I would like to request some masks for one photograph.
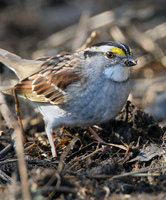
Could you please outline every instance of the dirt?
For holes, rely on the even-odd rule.
[[[127,105],[117,117],[116,119],[94,128],[99,136],[108,143],[120,144],[128,149],[125,150],[115,147],[99,144],[88,131],[87,129],[73,128],[65,128],[61,129],[59,136],[56,135],[58,151],[58,159],[49,159],[49,155],[51,155],[50,148],[36,141],[25,144],[25,156],[28,173],[28,182],[32,197],[35,198],[39,197],[50,199],[121,199],[126,198],[139,199],[149,197],[153,193],[153,198],[163,199],[166,197],[164,193],[166,189],[165,180],[166,175],[164,135],[166,127],[161,128],[152,116],[144,112],[129,101]],[[3,199],[9,199],[5,195],[9,193],[17,199],[21,199],[22,192],[21,187],[16,154],[13,151],[2,158],[0,162],[1,169],[7,176],[12,177],[14,184],[2,177],[0,178],[1,190],[5,189]],[[26,147],[35,144],[27,152]],[[32,126],[29,132],[31,132],[34,127]],[[11,183],[12,187],[6,184]]]

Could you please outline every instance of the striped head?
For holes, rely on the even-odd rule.
[[[137,64],[137,62],[133,59],[132,55],[132,51],[131,48],[124,44],[118,43],[113,41],[110,41],[106,42],[98,43],[94,45],[93,45],[85,50],[84,53],[85,58],[91,58],[96,64],[104,66],[103,67],[103,73],[105,74],[106,78],[109,78],[117,82],[122,82],[128,80],[130,75],[130,67],[131,67]]]

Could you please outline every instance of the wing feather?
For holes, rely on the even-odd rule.
[[[76,60],[75,57],[72,57],[72,54],[66,54],[66,60],[65,58],[65,54],[63,54],[63,55],[55,57],[50,58],[46,60],[41,68],[43,69],[39,71],[40,72],[34,74],[23,80],[15,86],[14,87],[19,95],[25,96],[26,97],[32,101],[43,102],[49,102],[53,104],[61,104],[67,101],[66,94],[66,89],[67,89],[69,85],[76,83],[81,79],[80,75],[78,74],[77,67],[75,64],[77,61],[77,64],[79,60]]]

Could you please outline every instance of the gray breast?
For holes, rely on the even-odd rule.
[[[73,120],[75,124],[73,124],[78,126],[85,125],[83,126],[88,125],[99,124],[109,120],[110,119],[114,117],[119,113],[126,101],[130,91],[130,86],[129,81],[123,82],[113,82],[109,80],[108,80],[103,83],[99,81],[89,87],[87,85],[87,91],[85,88],[81,91],[80,89],[79,93],[79,97],[78,95],[74,102],[69,102],[65,107],[64,109],[66,110],[68,114],[68,118],[70,122]]]

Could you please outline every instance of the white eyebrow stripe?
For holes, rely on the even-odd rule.
[[[99,47],[93,46],[87,49],[89,51],[103,52],[110,51],[112,47],[115,47],[113,46],[108,45],[104,45]]]

